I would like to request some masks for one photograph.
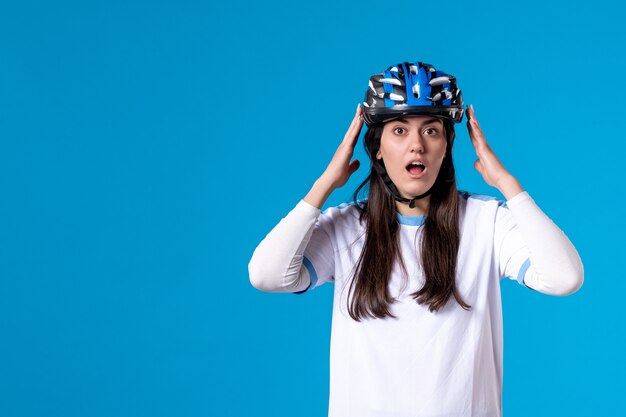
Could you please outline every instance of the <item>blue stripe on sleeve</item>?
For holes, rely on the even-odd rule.
[[[524,279],[525,274],[530,265],[530,258],[528,258],[522,265],[519,271],[517,278],[518,284],[526,286]]]
[[[304,293],[310,289],[314,287],[318,279],[317,274],[312,264],[309,259],[305,256],[303,258],[303,263],[307,270],[309,274],[311,280],[310,284],[306,289],[301,291],[295,292],[292,294],[300,294]]]

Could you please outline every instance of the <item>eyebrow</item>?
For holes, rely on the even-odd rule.
[[[440,121],[443,125],[443,122],[438,118],[433,118],[426,120],[422,125],[422,126],[436,122]],[[410,124],[409,123],[406,119],[401,117],[394,120],[397,121],[402,122],[406,124]]]

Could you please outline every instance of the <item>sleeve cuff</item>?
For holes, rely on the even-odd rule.
[[[527,191],[524,191],[519,193],[510,199],[506,201],[507,206],[510,207],[514,207],[524,202],[532,199],[528,193]]]
[[[308,216],[317,218],[321,212],[321,209],[318,208],[314,206],[302,199],[303,200],[300,200],[296,206],[296,208],[299,212],[307,214]]]

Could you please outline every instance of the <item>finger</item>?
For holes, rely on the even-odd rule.
[[[360,166],[360,164],[359,160],[355,160],[351,162],[349,166],[349,172],[351,176]]]
[[[477,135],[476,131],[475,131],[469,121],[467,123],[467,127],[470,139],[474,147],[478,146],[478,142]]]
[[[482,130],[478,122],[475,118],[470,118],[467,123],[472,129],[481,131]]]
[[[484,148],[477,152],[478,158],[479,156],[480,166],[483,169],[479,172],[484,173],[485,169],[492,171],[501,167],[503,168],[502,164],[495,154],[491,149]]]
[[[472,121],[468,122],[468,128],[473,144],[475,140],[477,145],[487,145],[486,137],[485,136],[477,122],[476,123],[473,119]]]
[[[362,119],[361,114],[362,116],[362,110],[360,102],[357,106],[357,107],[353,121],[358,121]]]
[[[358,116],[353,121],[349,128],[344,137],[343,143],[347,144],[351,146],[354,146],[362,128],[363,122]]]
[[[474,146],[476,152],[477,158],[478,156],[482,161],[489,160],[494,157],[495,157],[495,155],[489,145],[485,143],[479,143],[477,142]]]
[[[359,123],[358,124],[350,129],[349,130],[346,134],[342,143],[343,144],[349,146],[354,147],[359,136],[363,124]]]
[[[359,110],[360,112],[360,105],[358,105],[357,108],[347,132],[350,132],[358,123],[360,119],[359,117],[360,115]]]
[[[472,129],[482,134],[483,133],[481,128],[479,124],[475,119],[471,119],[470,122],[469,122]]]
[[[475,112],[473,106],[474,105],[471,105],[467,107],[468,119],[475,119]]]
[[[483,174],[483,167],[481,161],[480,163],[480,159],[479,159],[474,162],[474,167],[482,176]]]

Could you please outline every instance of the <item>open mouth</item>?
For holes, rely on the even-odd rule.
[[[427,168],[421,163],[417,162],[409,163],[406,167],[407,171],[413,176],[421,176]]]

